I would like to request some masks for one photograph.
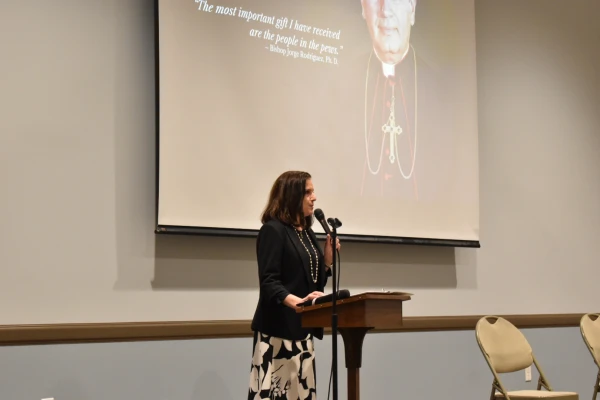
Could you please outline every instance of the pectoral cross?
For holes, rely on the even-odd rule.
[[[396,125],[395,118],[395,97],[393,91],[394,87],[392,85],[392,94],[390,106],[390,114],[388,119],[386,123],[382,126],[382,130],[384,134],[389,134],[390,144],[389,157],[390,163],[394,164],[395,160],[395,146],[397,137],[402,133],[402,128],[398,125]]]

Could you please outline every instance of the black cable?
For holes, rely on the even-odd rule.
[[[328,390],[327,400],[329,400],[330,396],[330,393],[332,385],[333,369],[333,363],[332,363],[330,371],[330,377],[329,381]]]
[[[341,267],[340,255],[339,250],[336,249],[337,255],[338,270],[337,271],[337,284],[336,286],[339,291],[340,289],[339,283],[340,284]]]
[[[338,267],[337,274],[337,285],[338,291],[340,286],[339,286],[341,271],[340,264],[341,266],[340,255],[339,250],[336,249],[337,255],[337,265],[338,263],[337,269]],[[327,400],[331,399],[330,398],[330,392],[332,387],[333,367],[333,358],[331,361],[330,374],[328,387],[328,391]]]

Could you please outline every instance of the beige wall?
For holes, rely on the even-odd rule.
[[[0,7],[2,61],[0,65],[0,181],[2,185],[0,200],[0,324],[251,318],[257,295],[253,240],[195,237],[155,237],[154,232],[154,77],[152,0],[63,0],[51,2],[4,2]],[[600,3],[590,0],[542,0],[477,1],[477,22],[480,140],[481,250],[356,244],[345,244],[342,255],[342,285],[354,291],[386,288],[410,291],[416,295],[406,309],[407,315],[448,315],[490,313],[554,313],[596,310],[600,252],[600,82],[596,71],[600,69],[599,24]]]

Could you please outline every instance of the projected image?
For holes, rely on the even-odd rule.
[[[319,186],[319,206],[343,220],[345,234],[446,238],[478,238],[478,178],[474,0],[159,0],[159,225],[241,229],[259,229],[259,218],[272,178],[287,170],[309,171]]]
[[[382,185],[371,185],[375,191],[384,192],[384,185],[401,185],[414,176],[417,142],[417,89],[417,61],[414,48],[410,42],[411,29],[415,22],[417,0],[362,0],[362,12],[371,39],[372,47],[366,70],[364,122],[364,130],[366,153],[365,169],[372,175],[381,176]],[[416,198],[418,193],[415,179],[413,193]],[[365,182],[363,178],[360,194],[364,193]]]

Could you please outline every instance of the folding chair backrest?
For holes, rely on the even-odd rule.
[[[580,323],[580,327],[583,338],[591,353],[594,358],[595,363],[600,367],[600,321],[599,314],[585,314],[581,319]]]
[[[504,318],[493,316],[486,316],[479,320],[476,327],[477,339],[482,350],[487,356],[491,367],[498,373],[504,373],[513,372],[525,369],[533,364],[533,354],[532,349],[525,337],[515,326]]]

